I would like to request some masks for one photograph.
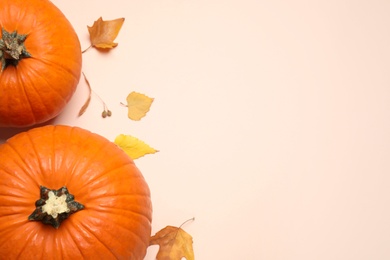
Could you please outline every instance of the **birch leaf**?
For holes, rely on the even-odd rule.
[[[104,21],[101,16],[98,20],[96,20],[92,26],[87,26],[90,35],[91,45],[97,48],[106,49],[110,49],[115,47],[119,44],[114,42],[114,41],[118,34],[124,22],[125,18],[119,18],[114,20],[110,20]]]
[[[131,92],[127,97],[126,102],[127,100],[128,113],[128,117],[132,120],[138,121],[145,116],[148,111],[149,111],[154,99],[147,96],[143,94],[135,92]]]
[[[167,226],[159,231],[153,236],[150,239],[149,245],[159,245],[159,250],[156,256],[157,260],[181,260],[183,257],[188,260],[194,260],[193,241],[192,236],[187,233],[181,227]]]
[[[144,142],[135,137],[128,135],[120,134],[115,138],[114,143],[119,146],[122,150],[124,150],[127,155],[134,160],[139,158],[147,154],[153,154],[159,151],[155,149],[154,149]]]

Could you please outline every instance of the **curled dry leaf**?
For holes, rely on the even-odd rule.
[[[148,111],[149,111],[154,99],[147,96],[143,94],[135,92],[131,92],[126,98],[128,110],[128,117],[133,120],[138,121],[145,116]]]
[[[87,99],[84,104],[79,111],[78,115],[79,117],[83,115],[88,107],[90,103],[91,99],[92,92],[93,92],[90,84],[87,78],[83,72],[83,76],[87,86],[88,90],[88,95]],[[110,117],[112,113],[108,108],[105,102],[100,97],[100,96],[95,93],[95,94],[103,104],[103,109],[102,116],[103,118],[108,117]]]
[[[84,52],[92,46],[99,49],[110,49],[115,47],[119,44],[113,43],[118,34],[124,22],[125,18],[119,18],[114,20],[110,20],[104,21],[101,16],[98,20],[96,20],[92,26],[87,26],[90,35],[91,45],[86,50],[82,51]]]
[[[180,260],[184,257],[188,260],[194,260],[193,241],[191,235],[184,231],[181,227],[184,223],[179,227],[168,226],[159,231],[153,236],[150,239],[149,245],[159,245],[159,250],[156,256],[157,260]],[[193,218],[187,221],[194,220]]]
[[[159,151],[155,149],[149,146],[149,145],[133,136],[129,135],[120,134],[115,138],[114,143],[119,146],[122,150],[124,150],[127,155],[134,160],[139,158],[147,154],[153,154]]]
[[[85,81],[88,88],[88,95],[87,99],[84,104],[81,108],[78,114],[79,117],[84,114],[89,105],[91,98],[92,90],[89,82],[84,73],[84,72],[82,73]]]

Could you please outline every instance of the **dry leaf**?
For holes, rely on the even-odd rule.
[[[78,115],[79,117],[83,115],[88,107],[90,103],[91,99],[92,92],[93,92],[90,84],[87,78],[83,72],[83,76],[89,91],[87,99],[84,104],[79,111]],[[112,113],[108,108],[106,104],[100,96],[95,93],[95,94],[103,104],[103,109],[102,116],[103,118],[108,117],[110,117]]]
[[[124,22],[125,18],[121,18],[113,20],[105,21],[104,22],[101,16],[97,21],[96,20],[92,26],[93,27],[87,26],[90,35],[91,45],[97,48],[107,49],[116,47],[118,44],[113,42],[117,36]]]
[[[144,117],[149,110],[154,99],[147,96],[143,94],[135,92],[131,92],[127,97],[126,102],[127,100],[128,113],[128,117],[133,120],[137,121]]]
[[[151,237],[149,245],[159,245],[159,250],[156,256],[157,260],[181,260],[183,256],[188,260],[194,260],[193,243],[192,236],[185,232],[181,227],[167,226],[161,230]]]
[[[90,84],[84,73],[83,72],[84,79],[87,85],[89,93],[88,91],[88,97],[86,101],[82,107],[81,108],[78,114],[78,116],[80,116],[84,114],[89,105],[91,99],[91,95],[92,91]]]
[[[119,146],[122,150],[124,150],[127,155],[134,160],[135,159],[139,158],[147,154],[153,154],[157,152],[159,152],[158,151],[142,141],[132,136],[128,135],[120,134],[115,138],[114,143]]]

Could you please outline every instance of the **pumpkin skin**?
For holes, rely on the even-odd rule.
[[[52,3],[47,0],[0,0],[0,27],[11,33],[15,31],[19,34],[27,34],[24,45],[32,57],[21,59],[17,65],[8,65],[0,74],[0,127],[23,127],[30,126],[45,122],[57,116],[65,107],[74,93],[80,79],[82,62],[80,42],[72,26],[61,11]],[[2,33],[0,29],[0,36],[3,37]]]
[[[77,127],[63,126],[42,126],[13,136],[0,146],[0,256],[10,259],[144,259],[151,234],[152,209],[149,188],[144,178],[131,159],[113,143],[98,135]],[[58,229],[38,221],[29,221],[28,216],[35,210],[35,203],[40,197],[39,189],[40,185],[53,189],[59,189],[64,185],[85,208],[76,212],[62,222]]]

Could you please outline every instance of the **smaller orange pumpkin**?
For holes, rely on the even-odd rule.
[[[129,259],[141,260],[145,257],[150,238],[152,210],[149,188],[142,175],[133,162],[121,149],[106,139],[81,128],[65,126],[43,126],[16,135],[0,146],[0,255],[6,259]]]
[[[81,49],[78,37],[73,28],[62,12],[52,3],[48,0],[0,0],[0,7],[0,126],[23,127],[45,122],[57,116],[64,108],[74,93],[80,79],[82,62]]]

